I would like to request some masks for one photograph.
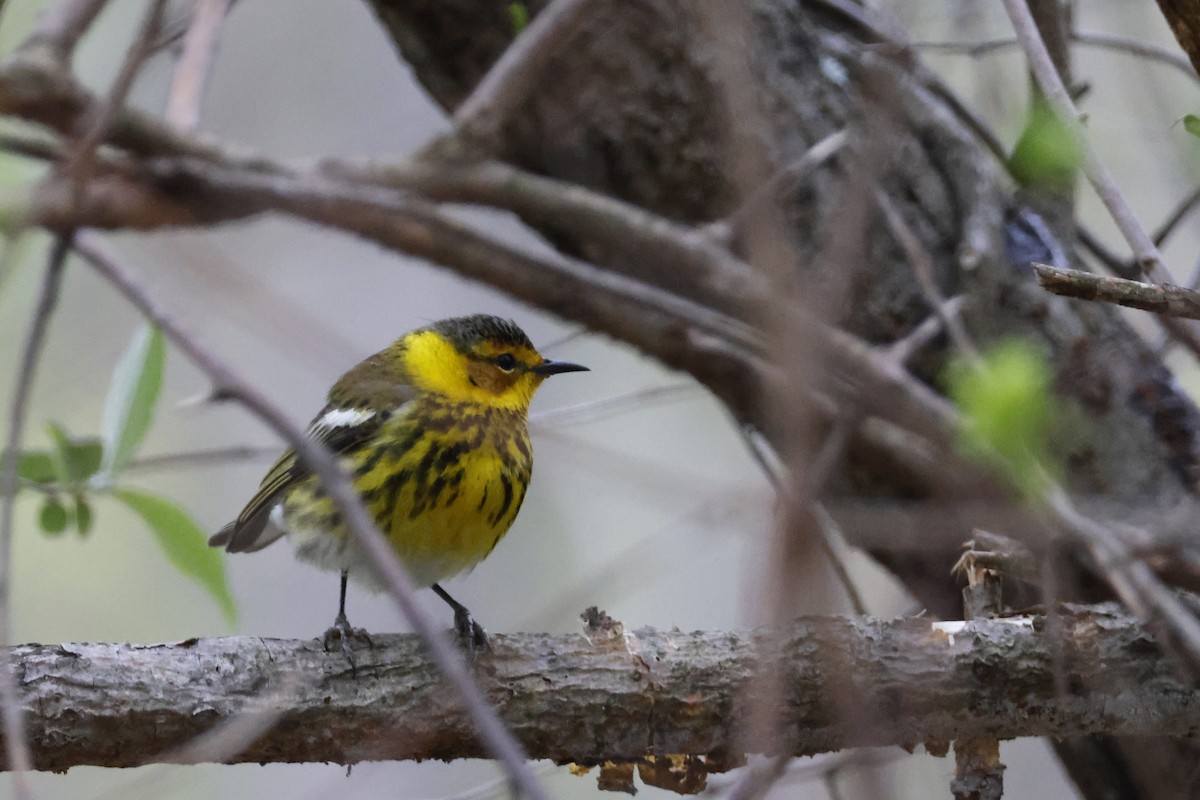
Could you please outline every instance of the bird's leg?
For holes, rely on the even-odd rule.
[[[326,651],[330,650],[334,641],[339,639],[341,649],[349,660],[353,671],[354,665],[352,639],[360,639],[365,641],[368,647],[374,647],[370,637],[364,629],[351,626],[345,613],[345,604],[348,579],[348,572],[344,569],[341,573],[340,585],[339,610],[332,626],[323,634],[323,644]]]
[[[435,593],[449,605],[454,611],[455,628],[458,636],[469,656],[473,657],[479,652],[484,652],[489,649],[488,638],[484,629],[475,621],[467,608],[455,600],[441,587],[435,583],[431,587]]]

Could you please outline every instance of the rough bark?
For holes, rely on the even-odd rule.
[[[1134,619],[1110,606],[1064,608],[1060,634],[1049,635],[1045,618],[988,619],[946,629],[925,620],[806,618],[785,630],[693,633],[588,629],[587,635],[495,635],[492,652],[476,662],[476,678],[531,757],[587,764],[680,754],[705,757],[712,771],[737,763],[744,752],[778,752],[781,739],[748,740],[745,715],[764,686],[753,679],[768,661],[779,667],[786,683],[784,745],[796,756],[870,745],[911,745],[969,737],[1078,736],[1094,733],[1193,735],[1200,730],[1200,690],[1177,679],[1148,634]],[[239,762],[328,761],[347,764],[378,759],[448,759],[486,756],[462,711],[414,636],[377,636],[373,648],[358,650],[354,672],[341,653],[325,653],[318,642],[236,637],[154,645],[104,644],[24,645],[10,651],[23,694],[37,769],[58,770],[84,764],[123,767],[161,760],[226,759]],[[274,724],[246,748],[216,756],[221,746],[182,757],[194,739],[239,715],[265,708],[280,713]],[[856,713],[848,717],[829,699],[834,692],[856,697]]]

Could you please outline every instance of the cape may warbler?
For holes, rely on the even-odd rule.
[[[338,454],[379,527],[419,587],[429,586],[454,609],[456,629],[470,647],[485,646],[486,636],[467,611],[437,584],[441,580],[471,569],[491,552],[512,524],[524,498],[531,473],[532,456],[526,421],[530,400],[547,375],[586,370],[583,366],[544,359],[514,323],[485,314],[444,320],[409,333],[346,372],[330,390],[326,406],[311,422],[308,433]],[[374,587],[377,576],[318,482],[289,448],[276,462],[237,519],[218,531],[208,542],[234,552],[257,551],[286,534],[300,559],[342,574],[338,616],[325,641],[340,636],[344,649],[353,631],[345,616],[347,576]]]

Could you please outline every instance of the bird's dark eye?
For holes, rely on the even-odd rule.
[[[504,353],[496,357],[495,363],[504,373],[512,372],[517,363],[515,358],[512,354]]]

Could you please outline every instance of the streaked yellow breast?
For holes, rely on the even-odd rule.
[[[525,495],[533,464],[524,412],[451,402],[427,395],[407,405],[401,413],[388,420],[370,445],[346,457],[355,483],[378,524],[418,585],[426,586],[470,569],[487,556],[512,525]],[[300,556],[327,568],[353,569],[361,557],[335,514],[321,522],[321,514],[312,514],[313,501],[329,507],[329,500],[312,496],[315,486],[305,484],[287,497],[284,514]]]

